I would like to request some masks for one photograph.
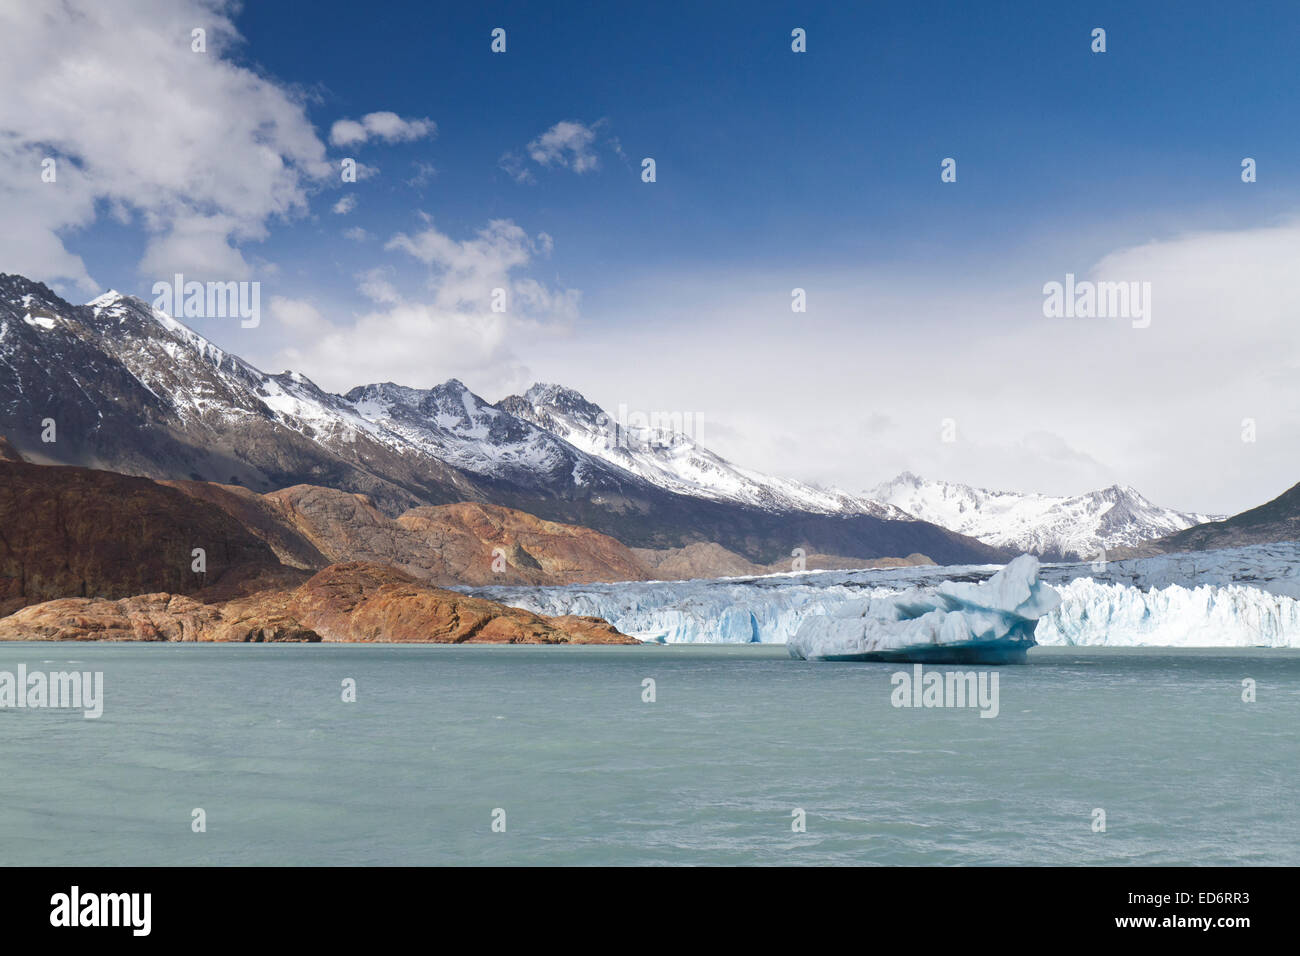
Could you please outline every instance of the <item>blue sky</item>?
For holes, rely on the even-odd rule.
[[[880,263],[920,272],[939,257],[975,273],[1032,255],[1045,242],[1100,253],[1185,226],[1244,225],[1267,219],[1280,199],[1294,204],[1295,176],[1281,174],[1300,149],[1294,52],[1300,39],[1300,7],[1284,4],[1229,9],[1220,4],[1013,4],[868,5],[773,3],[623,4],[474,4],[386,3],[361,11],[351,2],[314,3],[311,20],[290,0],[258,0],[234,18],[246,41],[234,58],[312,94],[307,112],[319,128],[381,108],[438,122],[435,140],[357,150],[382,173],[351,188],[361,202],[349,221],[382,236],[411,223],[412,208],[426,209],[450,235],[470,234],[487,219],[504,217],[560,239],[549,265],[594,302],[629,274],[773,263]],[[326,214],[338,193],[325,189],[311,202],[318,221],[280,223],[256,251],[283,266],[285,286],[354,294],[348,270],[359,253]],[[562,118],[596,124],[622,144],[628,162],[597,143],[602,168],[592,175],[545,170],[534,184],[516,184],[496,163]],[[124,243],[107,227],[101,244],[90,234],[79,241],[118,283],[133,275],[142,241]],[[1235,173],[1244,141],[1265,169],[1262,181],[1244,197]],[[959,189],[939,183],[938,159],[958,158]],[[792,23],[809,30],[809,53],[796,57],[788,48]],[[661,175],[653,188],[639,182],[639,159],[654,155]],[[499,24],[509,30],[506,55],[488,53],[488,31]],[[1104,22],[1109,34],[1105,56],[1089,51],[1089,31]],[[408,186],[421,161],[437,169],[425,186]]]
[[[1283,438],[1296,433],[1285,384],[1297,357],[1285,327],[1300,157],[1296,51],[1300,46],[1300,8],[1293,4],[1163,4],[499,3],[208,3],[108,2],[95,29],[5,10],[13,60],[34,49],[45,59],[5,79],[19,94],[0,120],[15,162],[51,152],[69,161],[68,205],[48,214],[46,193],[11,193],[0,271],[28,271],[81,300],[108,286],[143,295],[174,266],[197,278],[261,281],[268,319],[256,330],[218,319],[191,322],[219,344],[273,370],[291,364],[334,389],[381,377],[425,387],[455,374],[491,400],[538,380],[564,381],[605,405],[693,411],[716,424],[704,442],[754,467],[860,490],[904,467],[957,481],[1065,493],[1120,480],[1165,503],[1196,510],[1237,510],[1281,491],[1298,477]],[[1146,337],[1110,326],[1043,330],[1042,283],[1098,269],[1125,279],[1157,278],[1161,317]],[[405,141],[333,142],[334,123],[384,111],[437,129]],[[91,103],[65,103],[66,126],[49,116],[49,86],[79,90],[68,64],[81,50],[81,62],[106,57]],[[529,158],[530,145],[564,122],[584,130],[583,165],[562,150],[550,166]],[[529,304],[504,322],[466,306],[495,281]],[[1188,389],[1236,352],[1232,400]],[[265,178],[248,158],[262,142],[283,158],[291,180]],[[1211,292],[1246,285],[1236,251],[1251,249],[1250,293],[1210,307]],[[185,48],[191,24],[208,24],[215,41],[203,60]],[[348,155],[374,171],[353,185],[330,173]],[[1242,449],[1241,419],[1271,420],[1257,447]],[[934,444],[938,420],[962,420],[958,448]],[[791,288],[808,289],[809,313],[791,317]],[[507,29],[507,53],[488,51],[493,27]],[[1241,183],[1242,157],[1258,161],[1259,182]],[[939,181],[942,158],[957,159],[957,183]],[[640,160],[655,157],[658,182],[641,183]],[[792,28],[807,30],[808,53],[790,51]],[[1105,54],[1090,51],[1092,28],[1107,30]],[[138,143],[113,156],[122,132]]]

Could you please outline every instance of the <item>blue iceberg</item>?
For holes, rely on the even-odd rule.
[[[1021,555],[984,582],[974,583],[944,581],[934,588],[909,590],[900,594],[846,602],[826,614],[806,617],[788,644],[790,655],[798,659],[824,661],[872,661],[979,664],[1024,663],[1028,649],[1035,645],[1034,632],[1039,618],[1054,611],[1062,602],[1056,590],[1038,580],[1039,562],[1033,555]]]

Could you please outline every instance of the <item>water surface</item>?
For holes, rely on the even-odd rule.
[[[0,710],[0,862],[16,864],[1300,864],[1300,815],[1293,789],[1300,758],[1300,651],[1262,649],[1036,648],[1025,666],[999,668],[1000,715],[986,720],[975,710],[893,708],[890,664],[814,664],[790,660],[781,646],[512,647],[45,643],[0,645],[0,669],[99,670],[106,674],[104,715],[87,721],[78,712]],[[343,679],[357,680],[358,702],[341,702]],[[206,810],[207,833],[191,832],[191,810]],[[1243,677],[1257,681],[1257,702],[1241,701]],[[806,811],[807,833],[791,832],[794,809]],[[1106,833],[1091,831],[1094,807],[1107,813]],[[495,808],[506,810],[506,833],[491,831]],[[656,702],[642,702],[645,678],[655,680]]]

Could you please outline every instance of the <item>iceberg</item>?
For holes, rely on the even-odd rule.
[[[1035,645],[1035,630],[1039,619],[1057,609],[1062,599],[1054,589],[1038,580],[1039,562],[1033,555],[1022,555],[982,583],[944,581],[933,589],[912,589],[897,595],[848,601],[826,614],[806,617],[788,645],[789,654],[797,659],[825,661],[876,661],[1007,664],[1024,662],[1029,648]]]

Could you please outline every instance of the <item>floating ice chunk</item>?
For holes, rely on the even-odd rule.
[[[1037,558],[1023,554],[983,583],[943,582],[933,589],[913,589],[894,596],[847,602],[828,614],[806,617],[788,646],[792,657],[810,660],[908,660],[1006,663],[1021,660],[1033,644],[1037,620],[1060,606],[1060,595],[1038,579],[1039,565]]]

